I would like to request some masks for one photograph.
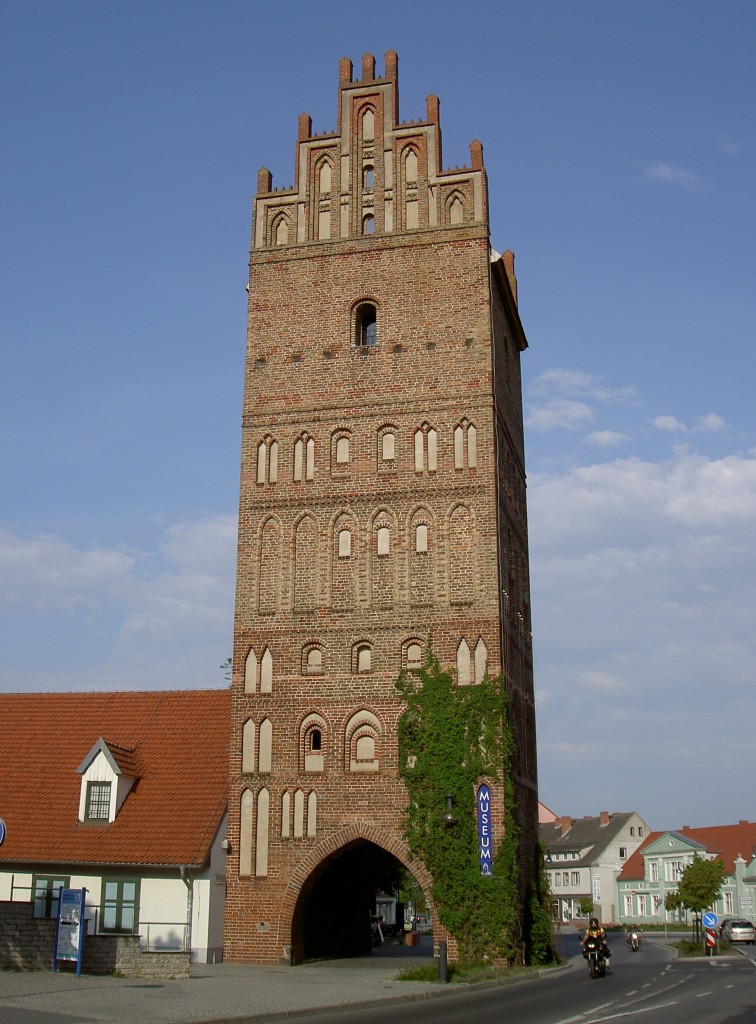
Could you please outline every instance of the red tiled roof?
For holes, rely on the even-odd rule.
[[[617,879],[621,881],[644,878],[644,853],[648,846],[655,842],[662,836],[672,832],[702,846],[709,854],[713,854],[723,861],[726,874],[734,874],[734,861],[740,855],[749,863],[756,852],[756,823],[741,820],[737,825],[715,826],[700,828],[684,828],[651,833],[627,861]]]
[[[8,830],[0,851],[0,863],[202,865],[227,806],[230,723],[230,690],[130,692],[0,694],[0,815]],[[102,736],[117,760],[137,767],[137,779],[113,823],[104,826],[77,822],[81,781],[76,769]]]

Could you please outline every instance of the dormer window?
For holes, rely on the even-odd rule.
[[[81,784],[78,821],[90,823],[108,823],[113,822],[138,776],[134,750],[119,746],[99,738],[77,769],[81,777]]]
[[[88,782],[86,789],[85,820],[109,821],[110,815],[111,782]]]

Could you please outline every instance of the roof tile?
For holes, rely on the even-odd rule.
[[[230,689],[219,690],[86,693],[0,694],[0,814],[8,830],[0,852],[0,862],[67,864],[203,864],[226,808],[230,733]],[[101,736],[125,774],[137,779],[113,824],[95,829],[77,821],[81,779],[75,770]]]

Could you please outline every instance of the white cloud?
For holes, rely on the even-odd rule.
[[[559,812],[594,813],[607,802],[605,781],[593,788],[577,773],[582,745],[595,752],[607,743],[614,764],[633,759],[640,743],[654,751],[654,758],[637,765],[629,778],[611,772],[611,799],[614,809],[642,811],[655,801],[659,778],[664,778],[664,803],[674,820],[658,821],[660,827],[679,825],[678,812],[694,823],[697,795],[720,809],[723,821],[738,820],[748,812],[738,803],[738,789],[725,799],[715,796],[724,768],[698,776],[698,761],[690,762],[705,740],[715,750],[745,751],[752,736],[756,683],[756,640],[751,619],[756,601],[756,457],[753,453],[713,459],[681,450],[664,463],[625,459],[529,478],[529,507],[534,649],[539,700],[539,774],[542,800]],[[575,808],[575,793],[585,802],[582,811]]]
[[[526,418],[526,425],[529,429],[539,432],[547,431],[555,428],[580,429],[593,420],[593,412],[585,403],[567,400],[558,399],[538,408],[530,408]]]
[[[652,181],[656,181],[682,188],[689,191],[699,191],[702,185],[702,180],[697,173],[685,168],[679,167],[663,161],[659,161],[646,169],[644,177]]]
[[[709,413],[699,419],[694,429],[701,432],[720,432],[726,429],[727,423],[720,415],[713,413]]]
[[[236,518],[229,515],[192,523],[181,523],[170,527],[160,548],[163,558],[162,569],[146,579],[132,579],[128,587],[128,603],[131,609],[123,624],[122,638],[125,645],[144,643],[147,637],[162,641],[174,641],[196,635],[196,631],[228,630],[233,618],[233,584],[236,548]]]
[[[635,398],[635,391],[632,387],[616,388],[607,387],[598,377],[586,372],[561,368],[553,368],[542,373],[531,382],[527,388],[528,400],[526,420],[526,428],[539,433],[559,428],[571,430],[584,429],[595,420],[594,405],[610,403],[615,405],[630,402]],[[589,435],[589,439],[596,444],[615,443],[608,432],[599,431]]]
[[[685,424],[672,415],[660,415],[651,420],[651,424],[656,428],[660,430],[672,433],[687,433],[688,429]]]
[[[612,388],[602,383],[601,379],[587,372],[559,367],[545,371],[533,380],[528,387],[528,394],[536,397],[557,394],[582,397],[599,402],[625,402],[634,398],[636,393],[634,387]]]
[[[719,433],[727,429],[727,424],[723,417],[715,413],[710,413],[700,417],[694,427],[690,427],[673,415],[660,415],[653,418],[650,422],[657,429],[671,433],[688,434],[692,432],[705,433]]]
[[[231,653],[236,545],[236,519],[228,515],[169,525],[154,550],[124,552],[119,549],[79,549],[58,536],[28,538],[0,529],[0,574],[5,582],[0,596],[6,609],[3,638],[4,660],[0,681],[4,689],[108,689],[210,686],[223,684],[219,664]],[[58,654],[64,669],[57,671]]]
[[[36,608],[74,606],[91,602],[97,595],[116,587],[134,571],[135,558],[124,550],[97,548],[80,551],[61,538],[53,535],[19,537],[0,527],[0,577],[3,581],[0,600],[7,608],[27,605]]]
[[[592,432],[586,436],[585,441],[603,448],[615,447],[626,443],[631,440],[631,436],[625,432],[619,432],[605,429]]]

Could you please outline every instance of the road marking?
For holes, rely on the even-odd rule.
[[[656,1011],[656,1010],[678,1005],[678,1001],[670,1001],[670,1002],[639,1008],[630,1009],[622,1011],[602,1017],[591,1018],[591,1024],[603,1024],[603,1022],[630,1017],[639,1014]]]

